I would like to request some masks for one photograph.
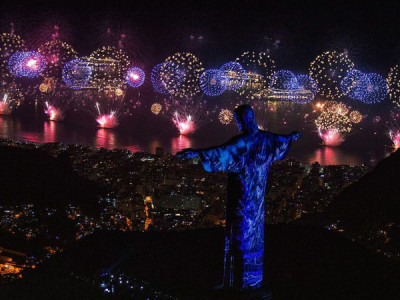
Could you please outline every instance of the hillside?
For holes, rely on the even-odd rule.
[[[400,221],[400,151],[398,150],[388,157],[379,162],[377,166],[370,172],[365,175],[358,181],[345,189],[331,204],[326,210],[325,217],[332,220],[339,219],[353,230],[364,230],[377,226]]]
[[[75,172],[67,159],[62,159],[54,157],[39,149],[25,149],[13,147],[0,146],[0,180],[1,184],[0,195],[0,202],[7,204],[11,204],[30,203],[46,207],[63,207],[68,203],[79,205],[90,211],[94,209],[96,205],[96,196],[99,192],[98,187],[93,183],[81,177]]]
[[[33,295],[41,295],[42,299],[62,299],[64,289],[69,290],[69,285],[60,287],[57,273],[51,273],[55,278],[46,277],[48,270],[58,270],[65,274],[72,273],[85,275],[96,274],[105,270],[112,271],[118,270],[150,281],[154,286],[185,299],[235,299],[235,297],[213,291],[213,287],[221,283],[223,264],[223,229],[205,229],[203,230],[189,230],[181,232],[144,233],[98,232],[73,245],[62,254],[42,266],[40,270],[21,280],[8,285],[0,291],[0,296],[17,295],[22,299],[28,299]],[[398,288],[400,273],[400,266],[361,247],[339,235],[313,226],[275,225],[267,227],[266,236],[265,271],[273,292],[274,299],[400,299]],[[87,296],[87,289],[80,294],[78,289],[75,293],[80,300]],[[33,286],[29,282],[36,282],[41,278],[41,285]]]

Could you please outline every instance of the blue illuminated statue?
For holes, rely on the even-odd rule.
[[[234,110],[234,116],[241,133],[223,145],[204,149],[186,149],[178,153],[178,157],[187,158],[199,157],[205,170],[209,172],[228,172],[228,189],[226,209],[225,257],[224,272],[224,288],[255,289],[261,287],[263,278],[264,230],[265,192],[269,167],[274,161],[283,159],[289,151],[291,142],[300,138],[302,134],[297,132],[287,135],[280,135],[258,129],[252,108],[248,105],[241,105]]]

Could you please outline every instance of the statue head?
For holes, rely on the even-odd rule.
[[[243,105],[239,105],[234,111],[234,117],[238,125],[240,131],[244,132],[245,133],[254,133],[258,131],[258,126],[256,122],[254,112],[250,105],[244,104]]]

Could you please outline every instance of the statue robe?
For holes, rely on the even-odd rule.
[[[224,287],[243,289],[259,288],[262,284],[263,276],[264,230],[265,192],[269,167],[274,161],[283,159],[289,151],[291,143],[291,135],[281,135],[259,130],[253,133],[244,133],[233,138],[224,145],[198,150],[204,169],[209,172],[228,172],[226,215],[225,252],[224,267]]]

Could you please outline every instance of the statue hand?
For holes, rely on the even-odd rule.
[[[300,132],[292,132],[291,135],[293,141],[295,141],[301,138],[302,137],[302,133]]]
[[[188,159],[194,158],[198,156],[200,154],[194,150],[190,148],[186,149],[185,149],[177,153],[177,155],[179,158]]]

